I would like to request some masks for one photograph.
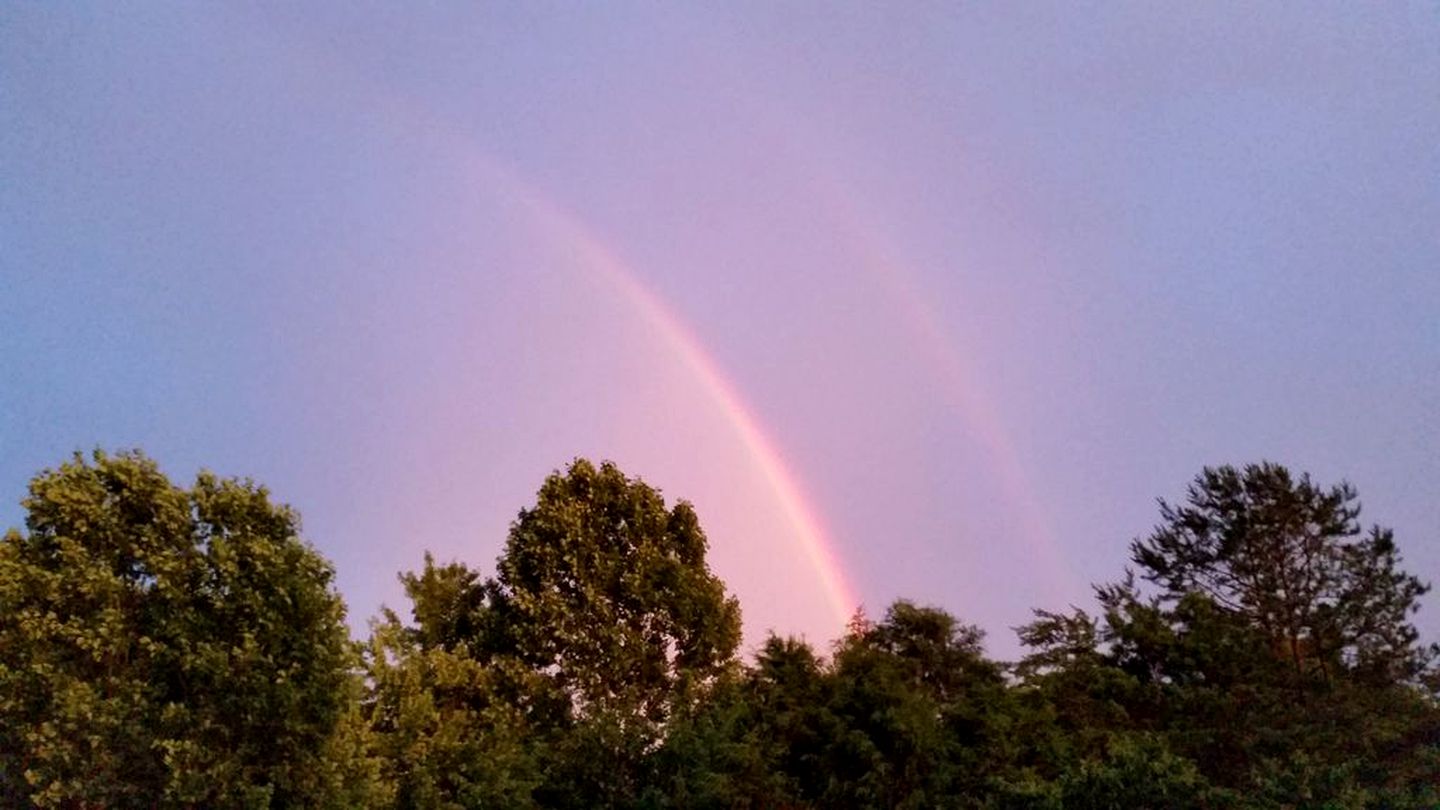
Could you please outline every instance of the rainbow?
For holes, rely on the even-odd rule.
[[[575,253],[578,264],[600,277],[641,313],[658,332],[718,405],[773,493],[821,584],[829,608],[838,625],[846,624],[860,605],[822,521],[778,447],[739,392],[701,342],[675,313],[588,225],[512,171],[468,148],[459,152],[490,187],[520,205],[542,230]],[[988,452],[1000,484],[1018,510],[1022,536],[1036,551],[1050,581],[1074,591],[1077,585],[1056,544],[1047,518],[1002,420],[976,381],[970,366],[919,293],[915,280],[855,208],[854,195],[833,186],[827,196],[852,226],[846,229],[867,269],[882,282],[909,327],[913,329],[948,400]]]
[[[404,122],[406,134],[425,136],[485,185],[520,205],[539,227],[576,253],[581,264],[606,281],[658,331],[720,409],[775,496],[818,580],[838,629],[846,625],[860,605],[817,510],[810,502],[794,472],[788,467],[776,441],[767,434],[755,413],[701,342],[666,303],[581,220],[507,168],[484,155],[452,125],[376,81],[365,86],[380,108],[385,109],[387,121]],[[316,42],[296,55],[309,60],[315,71],[353,84],[359,75],[341,56]]]
[[[818,577],[833,617],[843,626],[859,604],[820,517],[771,436],[703,344],[666,303],[587,224],[507,168],[476,150],[472,141],[431,110],[418,106],[376,80],[365,83],[371,99],[388,110],[387,120],[404,123],[407,134],[423,134],[475,176],[520,205],[539,227],[575,252],[581,264],[610,285],[654,327],[720,408],[772,491]],[[989,453],[1000,482],[1019,512],[1024,538],[1040,552],[1058,580],[1071,584],[1072,577],[1055,543],[1050,526],[1007,430],[980,386],[960,348],[955,345],[920,291],[920,286],[872,225],[875,219],[862,215],[856,193],[815,161],[812,139],[799,154],[810,157],[811,175],[822,188],[821,200],[837,208],[849,225],[845,230],[868,270],[880,280],[926,353],[948,400]],[[297,55],[310,60],[317,73],[354,84],[359,74],[341,55],[314,41]],[[779,108],[765,106],[773,121],[787,121],[792,131],[806,132],[805,122]]]
[[[850,620],[860,603],[849,582],[817,511],[805,495],[799,480],[786,463],[777,443],[767,434],[757,416],[700,341],[667,304],[578,218],[561,208],[530,185],[500,167],[471,155],[487,176],[525,209],[545,231],[575,251],[582,266],[600,275],[655,327],[721,410],[779,502],[782,511],[818,577],[830,609],[840,627]]]
[[[969,366],[939,323],[932,309],[915,290],[914,284],[891,264],[880,264],[877,270],[892,286],[896,305],[907,313],[906,321],[916,330],[946,397],[963,418],[992,459],[993,468],[1004,491],[1016,509],[1022,535],[1040,554],[1052,581],[1063,583],[1074,591],[1073,575],[1055,541],[1053,530],[1010,436],[990,401],[980,395]]]
[[[992,468],[1005,494],[1016,509],[1023,539],[1037,550],[1051,582],[1075,592],[1084,592],[1055,540],[1054,531],[1007,428],[984,389],[965,354],[945,330],[908,266],[872,224],[876,219],[861,212],[860,197],[836,175],[817,166],[811,169],[811,179],[823,188],[822,197],[846,226],[842,229],[865,270],[882,285],[891,303],[900,310],[901,321],[912,330],[947,401],[991,458]]]

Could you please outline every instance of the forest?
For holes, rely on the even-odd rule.
[[[409,604],[371,619],[367,638],[353,639],[332,565],[301,537],[298,514],[256,482],[200,473],[189,487],[175,484],[141,451],[92,452],[37,473],[23,498],[24,522],[0,541],[0,804],[14,808],[1434,808],[1440,805],[1440,685],[1435,656],[1411,622],[1429,585],[1406,570],[1392,531],[1362,522],[1358,492],[1347,483],[1326,484],[1272,462],[1202,469],[1176,501],[1161,500],[1153,531],[1128,541],[1129,562],[1082,607],[1042,605],[1018,632],[1025,654],[1013,662],[989,657],[983,630],[939,608],[903,600],[855,619],[830,648],[774,635],[741,657],[740,606],[706,562],[707,540],[695,510],[610,464],[578,460],[551,475],[511,524],[502,555],[491,564],[423,559],[400,576]]]

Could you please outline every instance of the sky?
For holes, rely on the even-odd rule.
[[[580,456],[608,460],[697,509],[710,541],[710,563],[741,601],[749,644],[771,631],[828,643],[857,606],[876,616],[897,597],[940,606],[988,631],[991,652],[1010,657],[1030,609],[1092,604],[1089,585],[1121,576],[1130,540],[1153,528],[1158,496],[1176,500],[1203,466],[1268,459],[1359,490],[1367,519],[1393,528],[1409,571],[1440,581],[1440,11],[1431,3],[686,3],[8,4],[0,8],[0,526],[20,525],[26,481],[80,449],[141,447],[182,483],[202,468],[258,480],[304,515],[304,536],[333,562],[357,633],[383,604],[405,611],[396,573],[420,567],[425,550],[491,572],[510,523],[550,473]],[[1440,642],[1440,604],[1432,593],[1416,624]]]

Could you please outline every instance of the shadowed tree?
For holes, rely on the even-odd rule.
[[[1144,759],[1126,752],[1135,739],[1156,740],[1215,787],[1214,796],[1245,797],[1240,806],[1432,807],[1440,777],[1440,719],[1433,694],[1424,685],[1433,651],[1420,647],[1410,618],[1428,587],[1403,570],[1391,531],[1378,527],[1363,532],[1354,490],[1346,484],[1324,488],[1275,464],[1206,469],[1192,482],[1183,505],[1161,502],[1161,522],[1149,536],[1131,543],[1133,569],[1123,581],[1096,589],[1104,614],[1098,622],[1079,610],[1068,616],[1041,612],[1020,634],[1032,651],[1018,669],[1026,686],[1052,703],[1071,748],[1066,790],[1101,788],[1132,781]],[[1178,763],[1165,770],[1184,784],[1186,769]]]
[[[1132,543],[1132,559],[1143,579],[1159,587],[1161,603],[1174,604],[1190,593],[1201,593],[1222,609],[1244,619],[1266,636],[1275,652],[1291,661],[1298,684],[1306,681],[1307,670],[1327,682],[1339,667],[1382,684],[1408,680],[1420,675],[1428,657],[1416,644],[1418,634],[1408,620],[1429,586],[1399,569],[1399,557],[1391,530],[1375,526],[1363,532],[1358,520],[1360,509],[1354,489],[1346,483],[1327,488],[1315,485],[1307,474],[1296,477],[1279,465],[1264,462],[1239,469],[1232,467],[1207,468],[1191,483],[1184,504],[1160,503],[1162,522],[1150,536]]]

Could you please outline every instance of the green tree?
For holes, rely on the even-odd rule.
[[[364,656],[370,690],[363,704],[375,748],[395,808],[523,808],[536,806],[532,794],[542,781],[539,756],[548,735],[568,718],[568,703],[544,677],[498,647],[499,630],[491,603],[495,585],[461,563],[437,564],[427,552],[422,570],[399,575],[411,605],[412,623],[406,624],[389,608],[373,623]]]
[[[1182,791],[1192,775],[1210,784],[1208,806],[1299,807],[1426,807],[1440,781],[1440,718],[1433,693],[1423,685],[1431,652],[1419,646],[1409,620],[1427,586],[1403,570],[1390,530],[1376,527],[1362,533],[1354,490],[1345,484],[1325,489],[1274,464],[1207,469],[1192,483],[1183,506],[1161,502],[1161,525],[1130,546],[1135,567],[1121,582],[1097,588],[1103,615],[1042,613],[1020,633],[1031,652],[1017,669],[1024,688],[1051,704],[1064,734],[1063,804],[1076,804],[1078,793],[1100,798],[1127,784],[1161,784],[1144,769],[1160,766]],[[1135,755],[1136,740],[1166,752]]]
[[[530,796],[541,780],[533,749],[527,742],[530,723],[509,686],[513,679],[523,679],[525,674],[506,670],[502,663],[477,660],[464,645],[447,646],[433,643],[425,630],[404,627],[392,612],[373,624],[366,657],[371,691],[365,707],[386,785],[396,808],[525,808],[535,806]]]
[[[857,618],[829,661],[822,661],[805,642],[770,637],[744,674],[712,695],[701,708],[668,728],[660,758],[661,789],[671,807],[834,807],[839,808],[978,807],[1005,777],[1021,778],[1024,743],[1013,736],[1029,727],[1007,689],[1000,666],[984,657],[978,629],[960,623],[943,611],[902,601],[893,605],[879,624]]]
[[[1132,735],[1115,739],[1102,759],[1084,761],[1060,780],[1060,806],[1069,810],[1174,810],[1199,809],[1215,806],[1211,788],[1190,761],[1169,752],[1160,740],[1139,735]]]
[[[834,783],[822,806],[875,807],[976,807],[995,782],[1010,773],[1020,757],[1022,742],[1014,739],[1019,710],[1006,687],[1002,667],[984,656],[982,630],[962,623],[943,610],[900,600],[892,605],[878,624],[857,620],[836,648],[831,671],[834,683],[830,712],[840,720],[844,732],[837,738],[828,763]]]
[[[697,705],[675,717],[668,726],[650,793],[652,806],[683,808],[817,807],[834,779],[827,760],[833,740],[844,730],[830,710],[833,680],[812,647],[800,640],[770,636],[757,653],[753,665],[721,681]]]
[[[202,473],[190,490],[173,486],[151,461],[136,451],[112,456],[98,451],[37,475],[24,502],[27,531],[10,530],[0,542],[0,753],[0,776],[9,804],[70,807],[241,806],[338,806],[364,799],[369,772],[357,723],[350,722],[356,663],[330,565],[298,537],[298,516],[255,484]]]
[[[659,492],[607,462],[597,467],[583,458],[545,479],[533,507],[522,510],[512,526],[490,590],[497,630],[490,641],[498,653],[515,657],[567,698],[570,724],[548,744],[545,768],[551,777],[536,795],[548,806],[620,806],[634,802],[642,789],[643,772],[670,716],[689,704],[733,663],[740,632],[739,606],[706,565],[707,541],[692,506],[682,500],[669,509]]]
[[[582,715],[611,710],[653,722],[662,722],[690,689],[718,675],[733,661],[740,633],[740,607],[706,565],[707,541],[692,506],[683,500],[668,510],[659,492],[607,462],[598,467],[578,459],[564,473],[550,475],[541,487],[535,507],[523,510],[512,526],[504,554],[499,561],[494,603],[512,651],[536,670],[548,673]]]
[[[614,807],[635,805],[651,779],[654,755],[671,720],[692,708],[734,667],[739,635],[739,606],[705,564],[706,540],[692,507],[683,501],[669,509],[658,491],[623,474],[613,465],[578,460],[545,480],[534,506],[520,511],[492,580],[457,562],[438,566],[428,554],[422,571],[401,575],[415,622],[406,627],[390,612],[375,624],[367,658],[372,687],[367,709],[399,806],[508,807]]]
[[[1237,467],[1206,468],[1190,485],[1183,505],[1160,502],[1162,522],[1149,537],[1132,542],[1132,559],[1141,577],[1159,588],[1162,603],[1173,604],[1191,593],[1202,594],[1223,610],[1240,617],[1263,633],[1277,653],[1290,660],[1298,683],[1305,683],[1307,671],[1328,682],[1339,667],[1385,684],[1417,678],[1426,663],[1427,653],[1416,646],[1418,634],[1409,620],[1429,586],[1399,568],[1400,559],[1391,530],[1376,526],[1362,533],[1356,491],[1346,483],[1326,488],[1271,462]]]

